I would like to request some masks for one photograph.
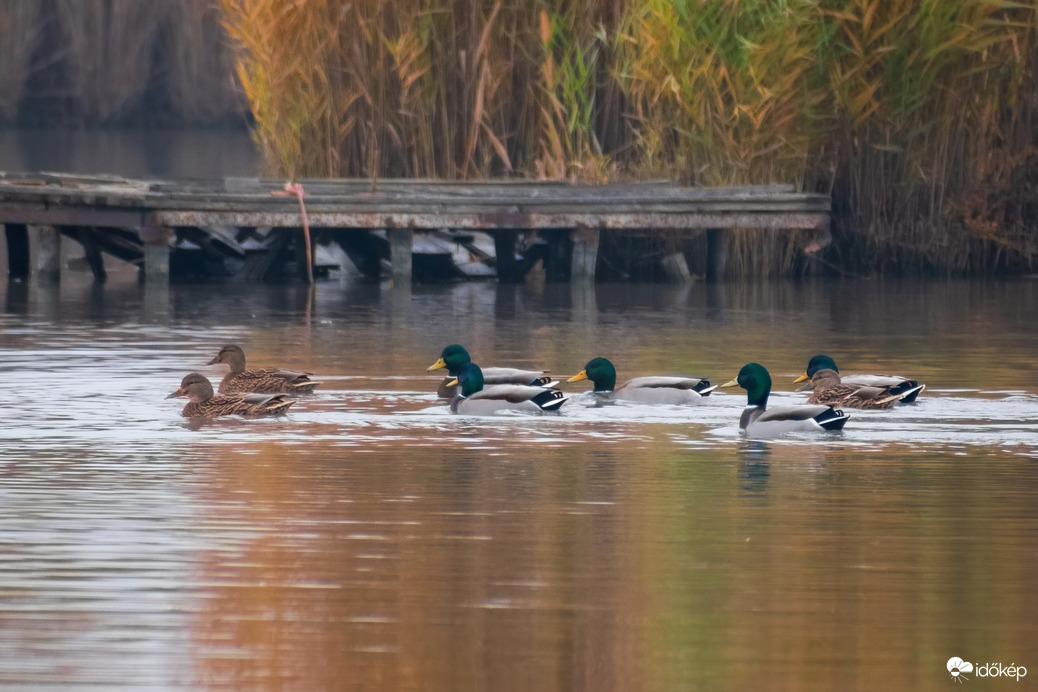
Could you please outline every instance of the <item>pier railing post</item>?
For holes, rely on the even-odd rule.
[[[572,241],[571,272],[571,281],[594,282],[598,253],[600,232],[598,228],[586,226],[577,226],[571,232],[570,236]]]
[[[35,241],[34,255],[35,254],[34,272],[37,279],[46,283],[56,283],[60,282],[61,248],[61,235],[57,227],[50,225],[35,225],[29,227],[30,242]]]
[[[144,265],[144,278],[146,283],[152,285],[168,285],[170,274],[170,247],[173,237],[172,230],[164,227],[146,226],[139,229],[139,235],[143,243]]]
[[[412,275],[412,260],[414,232],[412,228],[388,228],[387,233],[390,245],[391,278],[396,282],[410,282]]]

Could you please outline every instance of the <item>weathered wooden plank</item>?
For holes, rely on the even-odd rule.
[[[104,207],[95,208],[89,207],[48,206],[34,201],[26,204],[0,203],[0,223],[19,223],[44,225],[111,226],[133,227],[148,224],[150,209],[115,209]]]
[[[710,228],[816,229],[826,226],[827,217],[819,214],[801,213],[746,213],[717,211],[693,214],[645,213],[528,213],[513,211],[459,214],[449,213],[342,212],[338,213],[312,212],[308,208],[308,220],[315,227],[370,229],[378,228],[411,227],[417,229],[436,229],[446,227],[462,229],[487,230],[498,228],[527,229],[560,229],[584,226],[617,229],[657,229],[700,230]],[[244,212],[159,210],[153,213],[156,224],[168,226],[269,226],[296,227],[302,225],[298,212]]]

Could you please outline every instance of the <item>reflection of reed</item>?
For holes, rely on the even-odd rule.
[[[636,661],[624,652],[632,624],[624,612],[638,601],[639,554],[618,551],[617,518],[623,507],[615,494],[625,474],[615,456],[583,455],[577,464],[569,454],[553,449],[533,460],[518,440],[495,457],[478,450],[421,449],[387,441],[376,453],[345,459],[310,448],[308,455],[271,444],[255,444],[249,451],[215,451],[212,475],[199,500],[213,508],[207,521],[211,529],[232,539],[206,556],[201,581],[207,585],[206,610],[197,616],[194,638],[199,678],[207,684],[259,689],[278,682],[310,690],[344,685],[390,689],[638,689]]]

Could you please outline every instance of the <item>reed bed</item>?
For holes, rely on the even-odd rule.
[[[145,3],[134,0],[9,0],[0,6],[7,41],[0,42],[0,119],[15,119],[19,103],[64,99],[75,119],[86,124],[120,124],[148,118],[195,124],[241,118],[244,93],[258,142],[274,175],[471,178],[512,176],[586,181],[670,177],[692,184],[796,183],[806,190],[832,193],[834,241],[823,259],[845,272],[910,271],[1033,271],[1037,251],[1038,183],[1038,5],[995,0],[614,0],[609,2],[522,0],[169,0]],[[737,234],[729,252],[733,275],[791,273],[804,267],[800,234]]]
[[[854,271],[901,269],[948,271],[1030,267],[1036,252],[1027,191],[1035,169],[1035,6],[988,0],[629,0],[602,7],[590,2],[404,0],[317,0],[288,6],[269,0],[223,0],[229,31],[241,44],[239,74],[253,108],[258,137],[276,174],[290,175],[427,176],[461,178],[509,175],[602,181],[623,177],[671,177],[693,184],[797,183],[805,189],[832,192],[836,212],[829,261]],[[795,234],[737,234],[731,249],[731,272],[740,275],[797,272],[804,262]]]

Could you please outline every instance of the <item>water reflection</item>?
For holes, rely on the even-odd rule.
[[[710,287],[519,285],[412,286],[407,293],[372,284],[172,286],[166,291],[116,281],[94,288],[73,278],[55,287],[9,283],[0,305],[0,370],[11,394],[0,402],[0,553],[0,685],[39,690],[61,687],[456,690],[827,689],[868,686],[882,660],[882,685],[920,690],[945,684],[943,664],[951,654],[1038,666],[1038,602],[1034,600],[1038,373],[1028,365],[1036,348],[1034,283],[774,284]],[[576,407],[559,417],[452,417],[434,394],[439,378],[424,372],[445,344],[459,341],[488,362],[549,367],[559,379],[575,373],[593,354],[611,357],[624,375],[686,371],[727,379],[749,358],[768,362],[776,381],[775,404],[801,401],[791,382],[813,352],[831,350],[859,369],[910,372],[930,385],[920,403],[888,412],[856,412],[842,437],[745,441],[736,425],[746,397],[720,394],[698,407]],[[219,420],[194,429],[178,416],[182,402],[162,400],[188,370],[223,373],[203,365],[228,342],[242,343],[252,363],[313,370],[326,383],[282,420]]]
[[[770,462],[771,450],[768,442],[750,439],[739,444],[736,454],[740,461],[739,475],[743,482],[742,489],[747,496],[757,496],[762,497],[766,495],[770,473]]]

